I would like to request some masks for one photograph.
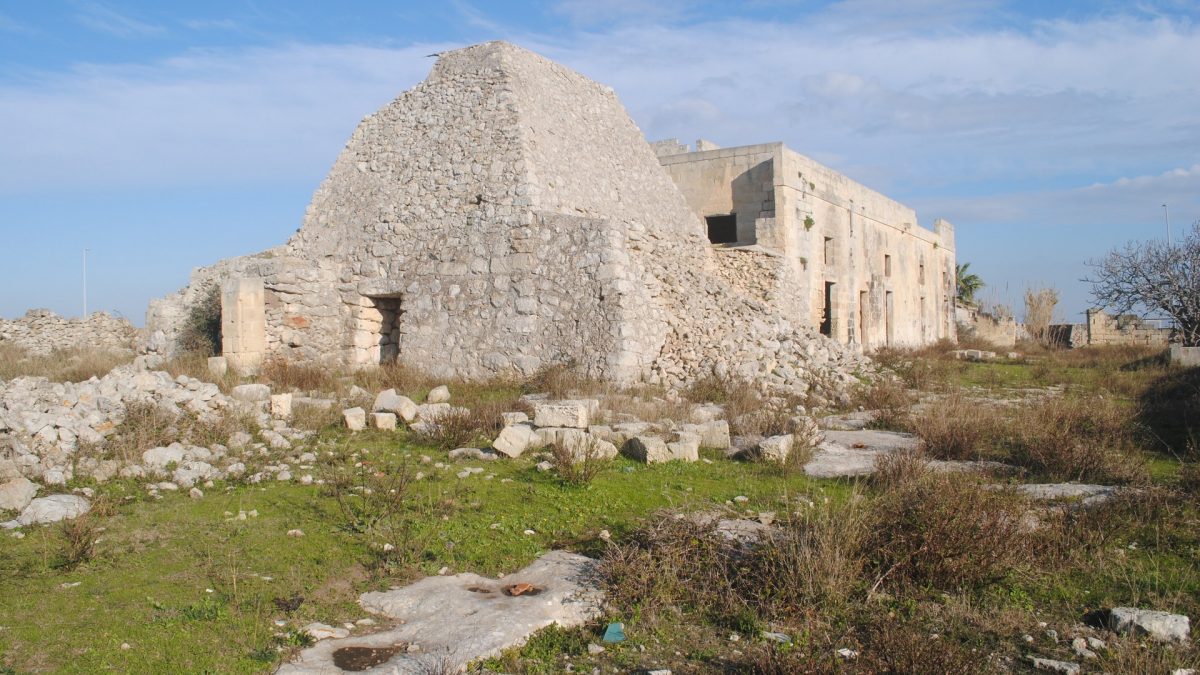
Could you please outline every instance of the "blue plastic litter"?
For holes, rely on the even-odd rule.
[[[608,624],[603,636],[603,641],[609,643],[614,643],[623,642],[626,638],[623,629],[623,624],[618,622]]]

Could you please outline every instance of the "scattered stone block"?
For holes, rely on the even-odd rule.
[[[705,448],[725,450],[731,447],[732,443],[728,422],[724,420],[713,420],[704,423],[684,424],[680,427],[683,432],[697,435],[700,440],[700,446]]]
[[[758,445],[757,456],[763,460],[784,463],[791,451],[795,441],[795,437],[791,434],[785,434],[766,438]]]
[[[1162,642],[1187,642],[1190,632],[1190,620],[1188,616],[1159,611],[1125,607],[1118,607],[1110,610],[1108,620],[1109,627],[1115,632],[1123,634],[1145,635]]]
[[[534,424],[538,427],[565,427],[581,429],[587,429],[589,421],[589,405],[587,401],[571,400],[563,400],[559,401],[543,401],[534,403]]]
[[[7,527],[26,526],[38,524],[47,524],[76,518],[86,513],[90,508],[90,503],[86,498],[76,495],[58,494],[32,500],[21,513],[16,520],[3,524]]]
[[[20,511],[27,507],[34,498],[37,492],[37,485],[22,476],[19,476],[0,485],[0,510]]]
[[[450,391],[446,385],[441,385],[432,389],[428,394],[426,399],[426,403],[431,404],[446,403],[450,401],[451,399]]]
[[[523,412],[518,411],[514,412],[506,412],[501,414],[501,418],[505,426],[510,426],[524,423],[529,421],[528,415]]]
[[[384,430],[395,430],[397,427],[397,417],[394,413],[386,412],[376,412],[371,414],[371,419],[372,425],[375,429]]]
[[[422,422],[434,422],[442,416],[450,413],[453,409],[449,403],[428,403],[417,406],[415,419]]]
[[[168,465],[182,463],[185,457],[185,452],[183,447],[179,443],[174,443],[166,447],[157,447],[144,451],[142,455],[142,464],[148,468],[159,470],[165,469]]]
[[[267,401],[271,395],[271,391],[269,385],[258,383],[253,384],[244,384],[236,386],[232,389],[231,394],[234,399],[249,402],[258,402]]]
[[[416,419],[418,407],[412,400],[405,396],[398,394],[393,388],[381,392],[376,396],[372,409],[376,412],[382,412],[393,413],[406,423],[410,423]]]
[[[290,419],[292,412],[293,395],[290,393],[284,393],[269,396],[269,407],[272,417],[285,420]]]
[[[518,457],[529,448],[534,432],[532,428],[523,424],[517,424],[504,427],[493,443],[493,448],[502,455],[512,458]]]
[[[1069,675],[1075,675],[1081,672],[1081,666],[1073,662],[1068,662],[1045,658],[1035,657],[1030,656],[1030,660],[1036,670],[1041,670]]]
[[[675,440],[667,443],[667,447],[671,460],[693,462],[698,461],[699,457],[700,438],[698,435],[684,432],[675,433]]]
[[[351,408],[343,410],[343,416],[346,426],[352,431],[359,431],[366,428],[366,413],[364,409],[360,407]]]

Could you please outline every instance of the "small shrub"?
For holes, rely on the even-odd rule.
[[[1021,465],[1056,479],[1127,483],[1145,480],[1145,461],[1135,446],[1134,435],[1137,426],[1132,413],[1113,400],[1099,397],[1085,398],[1062,397],[1039,401],[1018,411],[1010,438],[1012,459]]]
[[[860,588],[866,561],[863,548],[868,534],[868,510],[861,496],[853,493],[846,501],[815,503],[784,519],[777,531],[750,550],[740,568],[740,592],[749,594],[764,614],[779,617],[801,615],[812,607],[837,607],[849,600]]]
[[[915,451],[882,453],[875,459],[875,470],[870,479],[872,485],[881,490],[889,490],[921,480],[931,472],[927,458],[919,449]]]
[[[673,609],[692,609],[710,613],[735,605],[739,610],[744,606],[733,587],[737,575],[734,563],[739,557],[739,546],[716,533],[716,520],[704,520],[663,513],[655,516],[649,524],[633,533],[627,541],[610,546],[601,561],[600,572],[610,605],[620,614],[628,616],[638,615],[652,622],[663,611]]]
[[[320,431],[333,426],[340,426],[342,422],[342,416],[338,405],[320,405],[308,403],[297,403],[293,405],[290,423],[293,428],[311,431]]]
[[[607,463],[598,453],[596,440],[589,436],[583,447],[577,450],[573,450],[563,443],[554,443],[549,448],[555,470],[562,481],[572,485],[587,485],[602,470]]]
[[[931,404],[911,417],[910,428],[919,438],[922,452],[933,458],[947,460],[976,460],[985,455],[986,448],[1001,426],[998,412],[992,407],[954,395]]]
[[[499,418],[480,408],[470,409],[454,407],[421,426],[414,436],[419,442],[446,450],[469,446],[477,441],[489,436],[493,437],[498,432]]]
[[[876,585],[886,582],[927,586],[949,591],[982,587],[1004,577],[1025,555],[1028,548],[1020,523],[1024,511],[1023,502],[1012,493],[987,487],[976,478],[958,474],[930,473],[915,480],[899,483],[881,494],[873,506],[872,536],[868,543],[878,575]]]
[[[916,398],[902,383],[894,379],[883,379],[871,385],[861,388],[858,392],[856,399],[858,405],[868,410],[874,411],[875,415],[870,426],[877,429],[905,430],[909,428],[911,410]]]
[[[61,521],[57,527],[57,532],[61,541],[61,553],[57,566],[66,570],[72,570],[92,559],[99,530],[95,517],[87,514],[75,518]]]
[[[219,284],[211,281],[207,287],[200,290],[198,300],[189,308],[179,335],[178,344],[183,351],[196,353],[206,356],[219,354],[221,347],[221,296]]]
[[[427,547],[429,533],[420,529],[420,523],[427,522],[436,515],[432,502],[421,498],[416,489],[416,471],[407,457],[373,460],[358,453],[345,453],[325,458],[318,470],[323,481],[322,493],[333,501],[336,506],[340,526],[349,533],[361,537],[374,558],[376,566],[386,571],[408,568],[420,559]]]

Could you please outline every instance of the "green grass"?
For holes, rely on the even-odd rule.
[[[358,593],[407,581],[412,574],[392,577],[369,573],[371,543],[344,531],[331,501],[318,487],[270,482],[260,485],[215,486],[199,501],[181,493],[166,493],[162,500],[151,499],[134,483],[113,483],[101,490],[117,499],[116,515],[105,518],[96,557],[70,573],[54,568],[61,545],[55,528],[29,528],[24,539],[4,537],[0,551],[0,663],[17,670],[161,672],[264,672],[278,662],[277,646],[289,647],[286,638],[276,636],[315,620],[336,625],[367,616],[355,603]],[[842,493],[841,485],[822,487],[803,477],[781,477],[767,467],[714,458],[712,463],[643,465],[619,458],[587,486],[570,486],[534,468],[534,460],[448,463],[443,471],[421,464],[430,477],[418,483],[420,499],[454,500],[447,519],[426,519],[417,528],[427,543],[416,573],[434,574],[440,567],[491,575],[517,570],[548,550],[560,547],[598,553],[604,544],[596,535],[605,528],[618,537],[657,509],[715,507],[742,493],[752,498],[745,508],[766,511],[780,510],[779,497],[823,490]],[[377,460],[380,454],[427,456],[446,463],[446,453],[401,443],[382,434],[361,434],[348,447],[370,449]],[[273,601],[298,596],[306,599],[292,615],[276,608]],[[482,466],[487,472],[460,480],[454,474],[466,466]],[[224,514],[254,510],[259,517],[236,520]],[[291,528],[305,532],[301,538],[285,536]],[[340,432],[323,436],[326,441],[344,438]]]

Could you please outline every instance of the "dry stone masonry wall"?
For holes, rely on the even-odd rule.
[[[112,316],[104,312],[96,312],[83,319],[70,319],[62,317],[47,309],[31,309],[23,316],[14,320],[0,319],[0,344],[11,344],[35,354],[47,354],[59,349],[86,348],[96,348],[110,350],[132,351],[138,338],[138,330],[125,319]]]

